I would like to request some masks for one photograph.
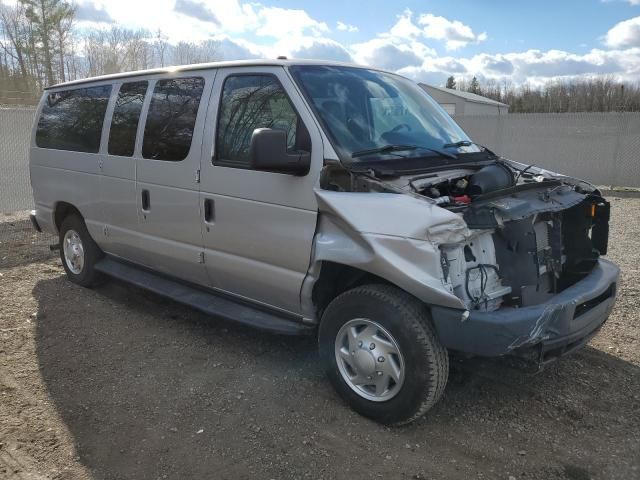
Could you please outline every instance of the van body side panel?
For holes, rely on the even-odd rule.
[[[143,158],[145,152],[136,159],[136,199],[139,234],[138,238],[139,246],[135,261],[156,270],[194,283],[208,285],[208,275],[201,261],[202,246],[201,217],[199,201],[199,184],[196,176],[200,166],[205,118],[210,95],[216,73],[215,70],[189,72],[177,75],[167,75],[156,77],[149,87],[153,91],[158,82],[165,80],[197,77],[205,79],[200,99],[189,151],[186,157],[180,161],[168,161],[160,159]],[[152,102],[147,103],[140,121],[145,129]]]
[[[215,223],[210,225],[205,237],[206,265],[210,275],[212,285],[225,291],[295,313],[299,313],[299,292],[309,264],[310,249],[313,239],[316,217],[315,212],[296,208],[223,195],[204,194],[214,201],[216,213]]]
[[[31,178],[37,219],[42,228],[49,233],[57,233],[53,217],[56,206],[61,202],[69,203],[77,208],[85,220],[88,229],[93,238],[97,240],[102,236],[102,225],[97,220],[100,213],[99,190],[100,175],[96,173],[88,173],[42,165],[38,163],[49,151],[45,153],[32,151]],[[84,159],[77,159],[78,163],[82,163]],[[63,152],[72,154],[76,152]]]
[[[57,203],[66,202],[73,205],[80,211],[86,222],[90,232],[96,239],[101,227],[96,223],[99,216],[100,206],[98,191],[100,175],[97,169],[99,154],[90,154],[40,149],[32,146],[31,153],[31,180],[38,222],[47,232],[56,233],[53,216]],[[57,162],[66,168],[56,166]],[[46,225],[51,225],[51,229],[47,228]],[[95,164],[96,169],[91,168]]]
[[[56,233],[53,216],[57,205],[61,202],[66,202],[76,207],[82,215],[91,235],[99,242],[102,234],[100,195],[100,162],[104,159],[102,154],[39,147],[36,142],[36,132],[43,108],[49,94],[65,91],[69,89],[51,89],[44,92],[34,123],[30,151],[30,172],[37,220],[44,230],[52,233]],[[99,86],[112,85],[108,81],[90,86]],[[104,143],[103,135],[100,145]]]
[[[102,248],[105,252],[134,261],[144,254],[144,247],[139,240],[140,236],[136,196],[136,159],[140,157],[140,150],[141,138],[144,127],[143,120],[143,113],[149,102],[149,93],[150,85],[147,85],[147,92],[139,119],[133,156],[129,157],[109,154],[107,145],[102,171],[101,184],[101,198],[103,217],[107,232],[103,235]],[[125,80],[114,88],[112,103],[107,113],[110,128],[113,118],[114,100],[118,97],[120,88],[129,80]],[[106,142],[109,142],[110,129],[106,133]],[[135,81],[148,81],[143,78]]]
[[[317,125],[282,67],[224,68],[218,73],[207,120],[202,166],[201,209],[206,199],[213,200],[214,212],[212,221],[203,223],[205,262],[212,286],[229,293],[254,300],[270,306],[298,314],[300,310],[300,290],[309,265],[317,218],[317,203],[312,189],[318,180],[323,158],[322,139]],[[224,80],[232,74],[271,74],[277,77],[311,136],[312,156],[310,172],[304,176],[299,176],[214,165],[211,160],[214,153],[218,111]]]

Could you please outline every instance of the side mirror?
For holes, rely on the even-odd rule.
[[[309,171],[311,156],[309,152],[303,151],[289,152],[287,149],[287,133],[281,130],[266,128],[258,128],[253,131],[250,146],[250,165],[252,169],[278,172],[296,175],[304,175]]]

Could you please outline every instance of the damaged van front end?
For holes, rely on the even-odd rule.
[[[542,364],[583,345],[597,332],[609,315],[614,304],[619,273],[618,266],[599,257],[607,252],[609,212],[609,203],[593,188],[583,183],[572,183],[570,179],[538,173],[530,176],[531,181],[524,181],[510,187],[477,194],[461,213],[473,235],[463,243],[438,245],[442,254],[443,277],[467,308],[465,313],[446,307],[432,306],[432,317],[441,339],[449,348],[477,355],[496,356],[510,353],[527,355]],[[504,161],[504,166],[516,173],[516,165]]]
[[[522,175],[523,166],[509,160],[495,160],[464,168],[446,168],[425,176],[396,176],[381,181],[373,172],[361,173],[348,172],[338,167],[326,167],[321,187],[317,192],[321,215],[316,241],[314,262],[330,261],[352,266],[385,279],[413,294],[429,306],[432,320],[441,342],[450,350],[481,356],[525,355],[542,364],[583,345],[597,332],[612,311],[620,269],[612,263],[601,258],[607,252],[609,204],[591,185],[537,168],[530,168]],[[493,175],[507,177],[505,182],[484,186],[481,181]]]
[[[316,193],[320,213],[308,285],[321,276],[322,265],[328,262],[365,272],[408,292],[427,306],[439,341],[448,349],[473,355],[492,356],[515,354],[533,357],[540,365],[584,344],[599,330],[613,308],[620,269],[601,257],[607,253],[610,206],[594,185],[537,167],[505,159],[471,140],[450,116],[417,85],[400,76],[371,69],[336,66],[292,67],[291,74],[302,90],[325,135],[325,164]],[[306,305],[306,310],[312,313],[314,305]]]

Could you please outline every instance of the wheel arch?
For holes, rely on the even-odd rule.
[[[330,302],[335,298],[346,291],[359,286],[367,284],[393,284],[387,280],[370,272],[348,265],[331,261],[319,261],[319,275],[312,288],[311,296],[318,321],[322,316],[322,314]]]
[[[54,225],[57,232],[59,232],[61,226],[64,219],[73,214],[77,214],[79,216],[84,220],[84,217],[78,208],[74,205],[68,202],[64,201],[60,201],[55,203],[53,213]]]
[[[463,308],[462,301],[444,287],[440,272],[441,268],[439,251],[429,242],[386,235],[378,235],[359,232],[335,216],[321,214],[314,240],[310,266],[301,288],[301,308],[304,317],[312,323],[318,323],[324,309],[330,301],[346,287],[352,288],[363,283],[379,283],[393,285],[423,302],[426,306],[433,305],[456,308]]]

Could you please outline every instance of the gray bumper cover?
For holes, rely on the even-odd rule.
[[[616,288],[619,275],[619,268],[611,262],[600,259],[589,275],[544,303],[526,308],[502,308],[492,312],[472,311],[466,320],[462,320],[463,311],[444,307],[432,306],[432,318],[440,340],[447,348],[466,353],[484,356],[499,356],[538,345],[542,351],[554,349],[569,350],[584,343],[595,334],[609,316],[615,302]]]

